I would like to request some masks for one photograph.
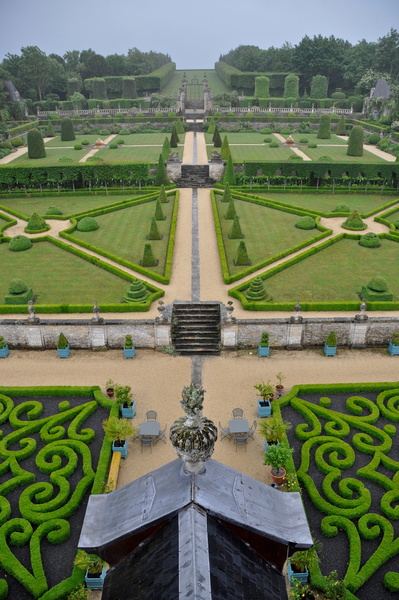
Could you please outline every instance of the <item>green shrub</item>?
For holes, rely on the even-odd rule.
[[[351,130],[349,137],[347,150],[346,154],[349,156],[363,156],[364,131],[361,126],[355,125]]]
[[[308,144],[308,148],[314,149],[317,148],[317,143],[313,142],[309,142]]]
[[[373,133],[368,136],[367,141],[369,144],[376,145],[380,141],[380,137],[378,133]]]
[[[11,141],[12,147],[16,148],[24,145],[24,142],[22,138],[18,137],[15,137],[11,139]]]
[[[22,305],[27,304],[28,301],[33,299],[34,295],[32,289],[29,289],[25,282],[21,279],[14,279],[10,281],[8,295],[5,296],[5,305]]]
[[[140,280],[135,278],[123,298],[124,302],[134,303],[138,303],[143,302],[149,297],[150,293],[147,289],[144,283]]]
[[[157,198],[155,210],[155,219],[158,221],[165,220],[166,218],[163,213],[160,200],[161,199]]]
[[[251,263],[247,251],[246,246],[244,241],[241,241],[239,244],[235,261],[234,260],[235,265],[240,266],[250,265]]]
[[[57,348],[62,349],[64,349],[68,347],[69,343],[65,335],[61,332],[59,335],[57,344]]]
[[[304,137],[302,137],[299,139],[299,143],[307,144],[308,142],[308,138]]]
[[[46,153],[43,139],[42,135],[38,129],[33,129],[28,132],[27,138],[28,148],[28,157],[31,159],[38,159],[46,157]]]
[[[159,186],[164,185],[168,185],[169,181],[167,175],[163,156],[160,154],[158,162],[156,174],[155,179],[155,185],[159,187]]]
[[[262,128],[259,132],[259,133],[264,134],[270,134],[272,133],[272,129],[268,127],[264,128]]]
[[[326,114],[322,114],[320,118],[319,127],[317,135],[318,140],[319,139],[330,139],[331,137],[331,120],[330,115]]]
[[[328,97],[328,80],[326,76],[322,75],[316,75],[312,77],[311,86],[310,97],[317,99],[323,99]]]
[[[28,288],[27,284],[21,279],[16,278],[16,279],[11,280],[9,284],[9,293],[12,294],[20,294],[25,292],[29,289]]]
[[[61,140],[64,141],[73,141],[76,139],[75,136],[72,119],[68,118],[64,118],[61,122]]]
[[[74,145],[74,149],[76,150],[80,150],[82,149],[82,145],[81,143],[77,143]]]
[[[261,277],[255,277],[251,282],[249,287],[244,294],[249,301],[271,301],[272,299],[266,290],[264,284],[264,282]],[[265,346],[267,347],[269,344],[269,337],[267,331],[262,334],[261,345],[263,342],[264,336],[266,336],[266,341]]]
[[[77,229],[78,231],[87,232],[96,230],[100,227],[98,223],[93,217],[87,216],[88,217],[83,217],[77,224]]]
[[[123,145],[125,142],[123,138],[119,138],[117,139],[116,139],[115,143],[118,145]]]
[[[4,149],[8,149],[11,150],[12,148],[12,146],[11,142],[7,141],[5,141],[0,144],[0,147]]]
[[[165,189],[163,185],[161,185],[160,190],[159,197],[158,197],[161,203],[168,203],[169,201],[168,197],[166,194]]]
[[[296,154],[293,154],[289,156],[288,160],[291,161],[298,162],[302,162],[304,160],[303,157]]]
[[[157,265],[157,261],[154,256],[153,254],[152,247],[150,243],[146,243],[144,247],[143,258],[141,264],[141,266],[146,267],[153,267]]]
[[[130,99],[134,99],[138,97],[137,96],[136,82],[134,77],[123,77],[122,80],[122,98]]]
[[[224,136],[224,137],[221,148],[221,155],[223,160],[227,160],[231,153],[230,150],[228,141],[227,136]]]
[[[118,144],[114,142],[113,142],[109,144],[109,149],[118,149]]]
[[[95,77],[97,78],[93,78],[93,86],[92,91],[93,95],[93,99],[100,100],[106,100],[107,98],[107,91],[105,79],[103,78]]]
[[[398,220],[394,222],[394,225],[396,229],[399,229],[399,220]]]
[[[63,213],[58,207],[54,206],[51,206],[47,209],[46,214],[47,215],[62,215]]]
[[[148,235],[148,239],[151,240],[158,240],[162,239],[162,237],[158,229],[157,224],[155,217],[152,217],[149,234]]]
[[[230,202],[231,198],[231,195],[229,183],[226,183],[224,191],[222,198],[222,202]]]
[[[361,298],[371,301],[393,301],[393,294],[390,290],[387,282],[384,278],[380,276],[376,276],[365,286],[362,287],[360,294]]]
[[[274,138],[269,137],[265,137],[267,138],[264,138],[264,143],[271,143],[273,139]]]
[[[317,161],[320,162],[332,162],[332,157],[328,155],[323,155],[319,157],[318,157]]]
[[[372,232],[369,232],[364,235],[363,235],[359,241],[359,245],[366,247],[374,248],[382,246],[381,245],[381,241],[378,235]]]
[[[304,216],[300,217],[295,226],[300,229],[307,230],[309,230],[315,228],[315,221],[313,217],[309,216]]]
[[[231,239],[242,239],[244,236],[242,232],[240,224],[238,215],[235,215],[232,227],[229,233],[228,237]]]
[[[345,229],[356,230],[361,230],[366,228],[367,227],[362,220],[360,215],[358,211],[354,210],[347,218],[342,224],[342,225]]]
[[[338,135],[346,135],[345,118],[343,114],[340,119],[336,128],[335,133]]]
[[[299,76],[292,74],[285,77],[284,88],[284,95],[283,93],[284,98],[292,98],[296,99],[299,95]]]
[[[328,335],[325,341],[325,344],[330,347],[336,347],[337,345],[337,340],[335,331],[331,331]]]
[[[168,137],[165,137],[165,139],[163,143],[162,151],[162,155],[165,161],[166,160],[167,160],[171,152],[171,148],[170,144],[169,139]]]
[[[223,178],[223,184],[225,185],[229,184],[231,185],[235,185],[236,181],[236,177],[235,175],[234,168],[231,155],[230,155],[227,160],[226,166]]]
[[[228,208],[227,211],[225,215],[225,219],[228,220],[234,220],[234,219],[236,216],[236,212],[235,207],[234,200],[232,197],[229,202]]]
[[[269,148],[277,148],[279,147],[279,143],[277,141],[273,141],[269,144]]]
[[[34,212],[31,216],[26,227],[25,226],[25,231],[29,233],[33,232],[44,231],[49,228],[44,219],[36,212]]]
[[[30,239],[27,237],[23,235],[17,235],[10,240],[9,246],[9,250],[12,251],[22,251],[30,249],[32,247],[32,243]]]
[[[214,146],[216,148],[221,148],[222,146],[222,141],[219,130],[217,127],[213,136]]]
[[[46,133],[46,137],[55,137],[55,134],[52,122],[50,121],[49,121],[47,126]]]
[[[87,140],[85,139],[81,141],[82,146],[90,145],[89,144],[91,143]]]
[[[343,203],[339,203],[332,212],[342,212],[347,213],[345,212],[350,212],[350,207],[347,205]]]
[[[254,94],[255,98],[268,98],[270,95],[269,91],[270,83],[270,79],[266,76],[258,76],[256,77],[255,78],[255,90]]]
[[[184,134],[185,132],[185,130],[182,122],[180,118],[178,118],[175,123],[175,126],[177,134]],[[172,116],[174,116],[173,114]]]

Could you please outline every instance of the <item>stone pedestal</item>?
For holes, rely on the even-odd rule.
[[[287,348],[290,349],[303,349],[302,343],[303,327],[303,322],[301,321],[299,322],[290,322],[288,327],[288,331]]]
[[[238,341],[238,325],[235,323],[225,323],[222,328],[221,335],[223,348],[236,348]]]
[[[27,342],[27,347],[35,349],[42,349],[44,348],[42,336],[41,327],[32,325],[27,327],[27,336],[26,334]]]
[[[170,324],[166,323],[167,324],[161,324],[155,323],[155,347],[159,347],[171,345],[172,341],[171,340],[171,328]]]
[[[107,344],[105,326],[103,325],[92,325],[90,329],[91,335],[92,350],[102,349],[105,348]]]
[[[367,321],[355,321],[352,325],[350,331],[350,342],[351,348],[356,349],[366,348],[367,344],[366,343],[366,339],[367,335],[368,325]]]

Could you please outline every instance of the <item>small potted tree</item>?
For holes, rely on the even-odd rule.
[[[272,416],[267,419],[261,422],[258,427],[258,432],[265,440],[264,448],[266,452],[270,446],[275,445],[279,445],[283,439],[286,434],[287,430],[291,428],[291,423],[288,422],[279,417]]]
[[[8,345],[5,341],[3,337],[4,336],[0,336],[0,358],[6,358],[9,354],[9,350]]]
[[[133,396],[130,386],[124,386],[116,385],[115,391],[116,401],[120,405],[121,415],[124,418],[133,418],[135,415],[135,404],[133,400]]]
[[[394,355],[399,355],[399,332],[394,332],[391,339],[389,343],[388,350],[391,356]]]
[[[135,348],[133,342],[132,335],[127,335],[125,336],[124,349],[124,358],[134,358],[135,356]]]
[[[257,406],[258,413],[258,417],[269,417],[271,414],[271,403],[274,397],[273,388],[269,380],[267,383],[263,382],[259,384],[254,385],[254,387],[259,393],[261,397],[258,401],[258,408]]]
[[[275,387],[278,398],[279,396],[280,398],[284,390],[284,385],[283,387],[282,383],[285,378],[285,377],[282,372],[280,372],[276,374],[276,378],[278,382]]]
[[[108,379],[105,384],[106,392],[109,398],[111,398],[113,397],[115,393],[115,389],[116,385],[114,381],[112,379]]]
[[[81,550],[79,550],[74,562],[75,566],[85,571],[85,582],[88,589],[102,589],[106,573],[105,562],[97,556],[93,554],[88,554]]]
[[[269,355],[270,348],[269,343],[269,336],[268,332],[263,332],[261,336],[261,339],[258,346],[258,357],[268,357]]]
[[[135,430],[130,419],[124,418],[119,418],[115,416],[111,416],[102,423],[103,428],[105,432],[106,439],[112,442],[112,450],[115,452],[121,452],[121,457],[126,459],[128,451],[128,443],[126,438],[135,434]]]
[[[57,345],[58,358],[68,358],[70,354],[70,348],[69,343],[65,335],[61,332],[59,335]]]
[[[287,462],[293,453],[293,449],[282,446],[273,445],[268,448],[264,455],[264,465],[271,465],[271,475],[273,482],[277,485],[281,485],[283,482],[286,475],[286,471],[285,466]]]
[[[336,333],[332,330],[328,335],[325,341],[324,348],[325,357],[326,356],[335,356],[336,354],[337,344]]]
[[[299,550],[293,553],[292,556],[288,559],[287,568],[287,572],[290,583],[291,586],[295,580],[305,584],[308,580],[310,568],[318,562],[318,552],[320,552],[322,548],[322,543],[318,541],[315,541],[312,547],[304,550]]]

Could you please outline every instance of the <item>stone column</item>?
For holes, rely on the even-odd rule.
[[[224,348],[236,348],[238,341],[238,326],[236,322],[226,322],[222,325],[221,336],[221,341]]]
[[[172,341],[171,340],[171,325],[168,323],[162,323],[155,321],[155,330],[154,334],[155,340],[155,347],[159,347],[171,345]]]
[[[39,324],[35,325],[27,325],[27,332],[26,336],[27,342],[28,347],[34,349],[43,349],[44,347],[41,328]]]
[[[300,321],[296,321],[292,320],[296,317],[291,317],[291,319],[288,327],[288,331],[287,348],[290,349],[303,349],[302,343],[302,339],[304,326],[303,324],[302,317],[299,317]]]
[[[92,324],[90,328],[90,337],[92,349],[95,350],[106,348],[107,343],[106,334],[106,329],[104,324]]]

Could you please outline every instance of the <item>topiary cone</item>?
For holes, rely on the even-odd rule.
[[[166,194],[164,186],[162,185],[160,190],[159,199],[161,203],[168,203],[169,201],[169,200]]]
[[[230,150],[227,136],[224,136],[224,138],[221,147],[221,155],[223,160],[227,160],[231,153]]]
[[[235,215],[234,219],[233,224],[228,237],[231,239],[242,239],[244,236],[242,232],[240,224],[238,215]]]
[[[231,198],[229,203],[227,211],[225,215],[225,219],[228,220],[232,220],[235,218],[236,214],[235,206],[233,197]]]
[[[235,173],[231,155],[230,155],[227,160],[225,172],[223,178],[223,184],[227,185],[225,184],[235,185],[236,181]]]
[[[231,195],[229,183],[226,183],[225,188],[222,199],[222,202],[230,202],[231,198]]]
[[[247,251],[246,246],[244,241],[240,241],[237,251],[237,257],[236,255],[235,265],[240,266],[250,265],[251,263]]]
[[[155,182],[155,186],[167,185],[169,182],[167,176],[164,159],[163,158],[162,154],[161,153],[158,160],[157,173],[156,171]]]
[[[142,266],[147,267],[153,267],[157,265],[157,262],[154,256],[152,251],[152,247],[150,243],[146,243],[144,247],[143,257],[142,262]]]
[[[149,234],[148,235],[148,239],[151,240],[160,240],[162,237],[158,229],[157,224],[155,217],[152,217]]]
[[[271,299],[270,295],[269,295],[264,286],[264,281],[259,277],[257,277],[253,280],[252,280],[249,287],[245,293],[246,298],[251,301],[260,301],[265,300],[270,301]]]
[[[166,217],[164,216],[161,205],[160,199],[158,198],[156,202],[155,214],[155,218],[157,221],[164,220],[165,220]]]
[[[127,292],[123,297],[124,302],[134,303],[144,302],[150,294],[145,285],[141,280],[135,279],[132,283]]]

